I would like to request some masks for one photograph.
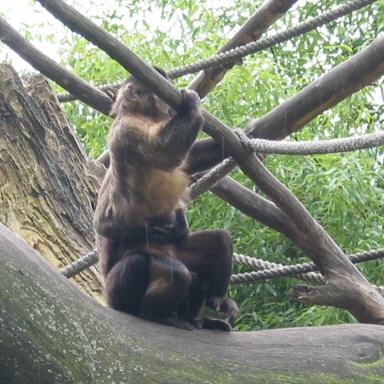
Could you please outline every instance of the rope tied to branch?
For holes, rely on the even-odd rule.
[[[281,264],[275,263],[241,254],[234,253],[233,258],[234,262],[253,268],[256,271],[247,272],[240,274],[234,274],[231,278],[231,283],[235,284],[251,282],[287,276],[294,276],[306,280],[310,280],[319,283],[324,283],[324,277],[318,273],[312,273],[318,269],[316,264],[312,262],[285,266]],[[61,273],[69,279],[84,270],[97,263],[98,257],[96,250],[88,253],[60,270]],[[384,248],[349,255],[350,259],[354,264],[378,259],[384,257]]]
[[[247,272],[243,274],[233,275],[233,282],[238,283],[250,281],[254,281],[280,277],[298,275],[302,275],[310,273],[319,269],[315,263],[311,262],[285,266],[281,264],[266,261],[261,259],[255,258],[240,254],[234,254],[234,260],[238,263],[249,267],[256,270],[251,272]],[[360,253],[352,254],[349,257],[353,264],[384,258],[384,248],[380,248],[380,249],[368,251]]]
[[[339,153],[372,148],[384,145],[384,131],[347,138],[340,138],[318,141],[281,141],[261,139],[249,139],[244,133],[240,133],[240,131],[236,130],[242,144],[247,151],[253,151],[259,154],[274,154],[307,155]],[[215,184],[232,171],[236,166],[235,160],[227,158],[193,183],[189,188],[189,192],[192,199],[212,188]]]

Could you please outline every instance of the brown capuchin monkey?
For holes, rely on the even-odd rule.
[[[188,199],[187,190],[192,172],[201,171],[203,147],[190,151],[203,124],[203,119],[198,95],[194,91],[184,90],[181,105],[176,112],[135,78],[130,76],[121,87],[112,108],[111,115],[115,117],[108,139],[110,164],[100,189],[95,217],[97,247],[105,283],[107,302],[112,308],[161,323],[185,329],[202,328],[229,330],[238,310],[236,303],[227,297],[227,293],[232,269],[232,241],[226,230],[206,230],[189,233],[184,211]],[[204,305],[224,314],[228,320],[201,317],[200,312]],[[211,158],[204,164],[210,168],[217,159]],[[191,155],[197,156],[196,164],[192,169]],[[157,69],[166,78],[166,73]]]

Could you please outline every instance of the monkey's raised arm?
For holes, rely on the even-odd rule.
[[[181,164],[194,142],[203,124],[203,119],[200,106],[200,100],[198,95],[193,91],[183,90],[183,102],[176,115],[172,117],[170,121],[161,128],[157,134],[153,143],[154,150],[153,159],[158,167],[166,170],[173,169]]]
[[[196,141],[193,145],[186,159],[185,164],[183,168],[187,174],[192,175],[200,172],[204,172],[215,166],[222,161],[227,157],[225,151],[224,146],[219,145],[217,142],[212,139],[203,139],[205,140]]]

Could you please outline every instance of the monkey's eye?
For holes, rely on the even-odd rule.
[[[127,95],[130,97],[134,97],[141,96],[141,92],[134,87],[134,86],[130,84],[126,87]]]

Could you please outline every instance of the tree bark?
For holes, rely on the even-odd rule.
[[[57,267],[62,267],[94,248],[94,235],[92,220],[99,182],[97,176],[98,167],[87,159],[58,103],[55,95],[43,76],[31,76],[24,78],[24,86],[11,66],[0,64],[0,221],[21,235],[28,243]],[[100,277],[95,267],[78,276],[76,280],[91,296],[101,299],[101,288]]]
[[[384,327],[375,325],[351,325],[273,330],[254,332],[185,331],[144,321],[102,306],[87,296],[56,270],[29,246],[4,226],[0,224],[0,335],[0,382],[9,384],[40,383],[218,383],[272,383],[276,384],[303,383],[380,383],[384,374],[382,351],[384,347]]]

